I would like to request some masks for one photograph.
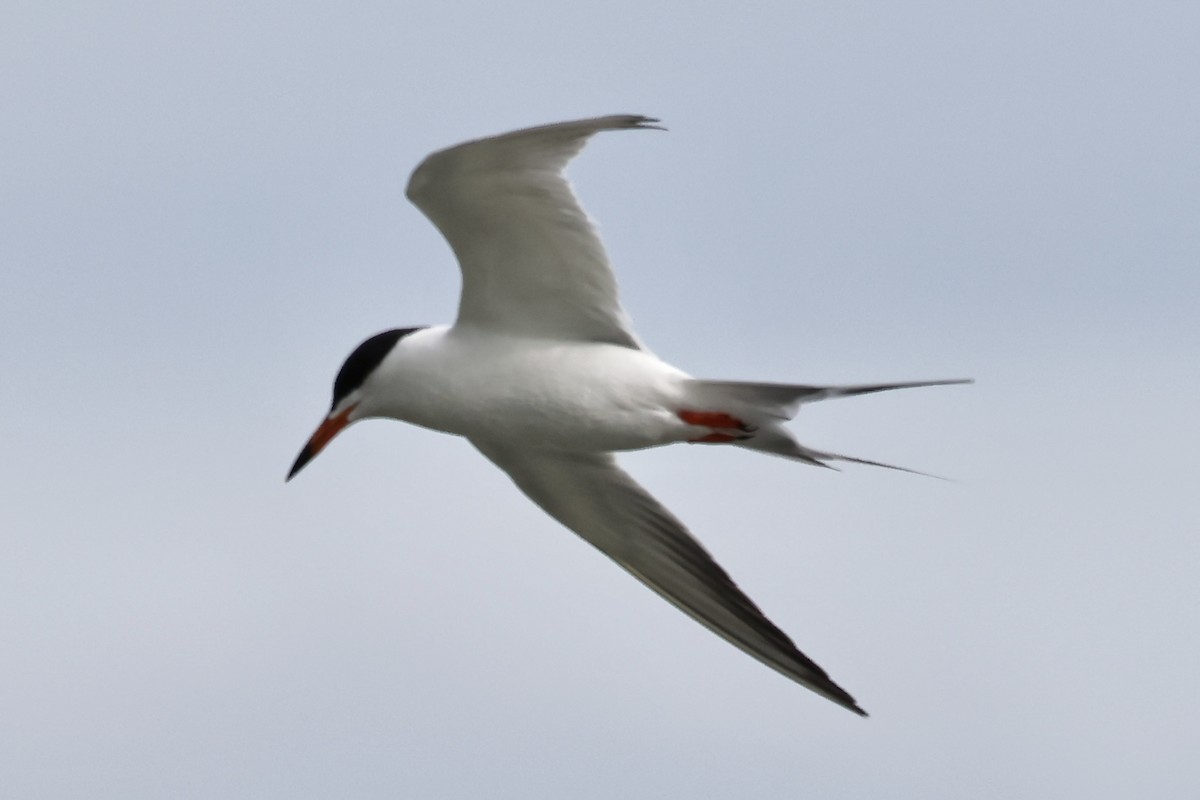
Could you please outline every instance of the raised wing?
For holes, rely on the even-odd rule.
[[[816,664],[797,649],[791,640],[759,610],[678,520],[615,464],[612,455],[518,450],[475,440],[475,446],[510,476],[520,489],[544,510],[611,558],[657,593],[719,635],[772,668],[821,695],[863,716],[867,713]]]
[[[656,127],[655,120],[642,116],[616,115],[536,127],[468,142],[431,154],[413,171],[406,194],[441,231],[459,260],[463,281],[457,325],[513,334],[577,341],[605,342],[635,348],[640,346],[619,300],[616,282],[600,239],[562,172],[567,163],[582,150],[588,138],[599,131]]]

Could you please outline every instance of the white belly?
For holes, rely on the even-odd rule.
[[[514,338],[433,328],[407,336],[372,377],[382,385],[370,393],[377,401],[362,410],[365,416],[391,417],[433,429],[477,439],[518,442],[525,446],[586,451],[630,450],[681,441],[695,433],[675,415],[682,407],[685,374],[647,353],[613,345],[557,342]]]

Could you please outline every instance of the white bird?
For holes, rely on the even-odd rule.
[[[453,325],[389,330],[367,339],[349,355],[335,378],[331,410],[295,460],[289,480],[348,425],[365,418],[390,418],[465,437],[535,503],[685,613],[778,672],[860,715],[866,712],[758,609],[680,521],[615,464],[613,453],[681,442],[732,444],[824,467],[830,459],[889,466],[803,447],[783,425],[806,402],[892,389],[966,382],[932,381],[833,387],[698,380],[657,358],[642,345],[619,301],[616,282],[601,241],[562,170],[594,133],[607,130],[657,128],[655,119],[633,115],[616,115],[534,127],[461,144],[429,155],[411,175],[406,194],[445,236],[460,264],[462,285],[458,317]]]

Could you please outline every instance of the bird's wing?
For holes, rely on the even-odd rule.
[[[491,331],[575,341],[603,342],[636,348],[640,346],[619,300],[616,282],[600,238],[562,172],[567,163],[581,151],[588,138],[599,131],[656,127],[653,119],[632,115],[616,115],[529,128],[465,143],[431,154],[413,171],[406,195],[442,231],[460,263],[463,281],[457,325]]]
[[[830,679],[824,670],[798,650],[789,637],[776,627],[736,585],[681,522],[617,466],[611,454],[527,451],[475,440],[472,444],[511,477],[520,489],[550,515],[588,541],[668,601],[733,644],[784,675],[848,709],[865,716],[852,697]]]

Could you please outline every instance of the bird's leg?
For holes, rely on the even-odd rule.
[[[747,439],[751,437],[756,428],[725,412],[711,412],[688,410],[677,411],[677,416],[687,424],[714,429],[710,433],[695,439],[688,440],[692,443],[727,443]]]

